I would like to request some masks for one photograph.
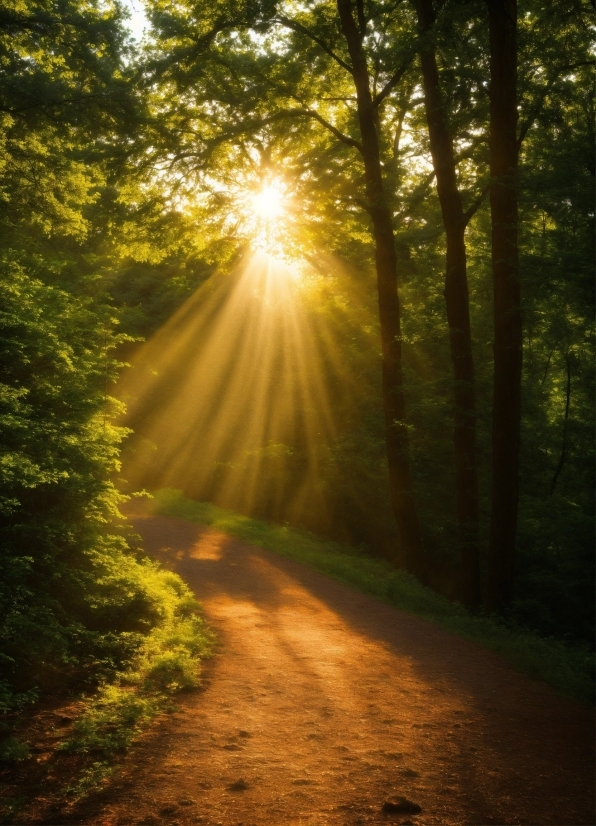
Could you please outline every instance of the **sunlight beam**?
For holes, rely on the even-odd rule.
[[[332,336],[322,334],[317,320],[301,301],[302,285],[286,265],[261,249],[246,258],[231,276],[212,276],[138,353],[119,384],[118,395],[128,406],[127,424],[135,431],[125,456],[123,475],[133,487],[172,487],[182,489],[189,495],[249,513],[267,513],[275,519],[327,518],[321,457],[329,450],[337,430],[331,387],[349,385],[332,377],[331,365],[341,363],[339,357],[329,358]]]

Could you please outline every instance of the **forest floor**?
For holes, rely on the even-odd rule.
[[[133,520],[147,551],[187,580],[202,603],[207,620],[218,635],[217,653],[204,667],[202,689],[182,696],[174,713],[161,716],[123,759],[115,778],[106,788],[60,813],[32,805],[14,822],[116,826],[147,824],[226,826],[355,826],[361,824],[413,823],[422,826],[462,826],[466,824],[546,824],[589,826],[594,823],[594,710],[557,695],[551,688],[516,672],[501,658],[478,645],[356,591],[305,566],[207,528],[176,518],[136,515]]]

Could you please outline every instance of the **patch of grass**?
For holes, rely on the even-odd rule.
[[[9,796],[4,793],[4,788],[0,785],[0,824],[10,824],[14,822],[14,818],[21,810],[27,799],[25,796]]]
[[[75,721],[68,737],[58,748],[62,751],[81,755],[83,760],[76,778],[63,790],[66,795],[77,800],[101,786],[112,773],[114,760],[125,751],[155,716],[171,707],[171,698],[177,692],[194,688],[200,682],[200,660],[210,653],[214,638],[198,613],[200,606],[179,576],[153,565],[145,571],[145,585],[159,605],[161,613],[160,621],[146,637],[131,667],[116,675],[115,681],[102,687],[85,701],[84,708]]]
[[[12,736],[7,736],[0,744],[0,763],[15,763],[20,762],[29,758],[30,754],[29,745],[16,737]]]
[[[160,708],[162,698],[159,694],[146,696],[142,692],[117,686],[106,686],[88,701],[85,709],[75,722],[70,735],[58,748],[63,751],[109,758],[120,752],[124,752],[138,733],[143,729]]]
[[[114,772],[115,768],[108,760],[94,762],[86,766],[77,776],[74,780],[65,787],[63,791],[66,796],[74,801],[80,800],[85,796],[103,786],[110,779]]]
[[[210,526],[250,543],[306,564],[325,574],[408,612],[412,613],[481,644],[504,657],[518,670],[547,683],[563,695],[588,703],[594,701],[594,655],[588,648],[571,645],[555,638],[544,638],[525,628],[505,623],[496,617],[471,614],[461,604],[452,602],[419,583],[414,577],[384,561],[368,557],[351,547],[320,538],[306,531],[278,526],[237,514],[204,502],[197,502],[184,498],[179,490],[163,489],[155,493],[151,505],[154,512],[183,518],[189,521]]]

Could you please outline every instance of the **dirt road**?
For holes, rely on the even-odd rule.
[[[177,713],[160,722],[125,759],[123,776],[111,789],[86,805],[69,822],[110,826],[129,824],[205,824],[209,826],[306,826],[407,823],[443,826],[470,824],[594,824],[594,717],[589,709],[557,696],[552,690],[519,674],[490,652],[290,561],[182,520],[157,517],[134,518],[148,550],[184,577],[195,591],[220,639],[218,654],[205,666],[204,690],[185,696]],[[384,803],[403,797],[423,810],[383,812]]]

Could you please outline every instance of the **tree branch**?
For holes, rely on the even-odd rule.
[[[469,145],[460,152],[454,155],[454,161],[457,166],[462,160],[471,158],[475,149],[481,144],[487,142],[487,137],[484,133],[475,137]]]
[[[363,149],[362,144],[357,140],[343,133],[335,127],[315,111],[307,108],[301,108],[303,109],[287,110],[287,116],[298,115],[306,116],[316,120],[342,142],[352,147],[356,148],[362,153]]]
[[[374,108],[377,108],[380,104],[390,93],[402,78],[410,66],[416,52],[412,52],[412,54],[408,56],[396,71],[384,87],[373,99],[372,104]]]
[[[423,199],[428,189],[435,177],[434,168],[424,179],[414,191],[406,207],[399,212],[395,217],[395,219],[399,224]]]
[[[463,219],[464,227],[467,227],[471,219],[482,204],[490,190],[490,184],[486,184],[480,193],[470,206],[469,209],[464,212]]]
[[[281,16],[275,19],[282,25],[296,32],[303,34],[311,39],[316,44],[345,70],[352,74],[353,72],[352,67],[334,52],[322,39],[298,22],[284,16]]]
[[[594,65],[594,59],[561,66],[556,69],[551,77],[540,92],[538,98],[525,121],[521,125],[517,143],[517,150],[520,151],[524,139],[540,113],[545,101],[556,82],[563,73],[587,65]]]
[[[368,21],[365,15],[364,11],[364,7],[363,0],[356,0],[357,14],[358,22],[360,30],[361,36],[364,37],[366,33],[366,30]]]

